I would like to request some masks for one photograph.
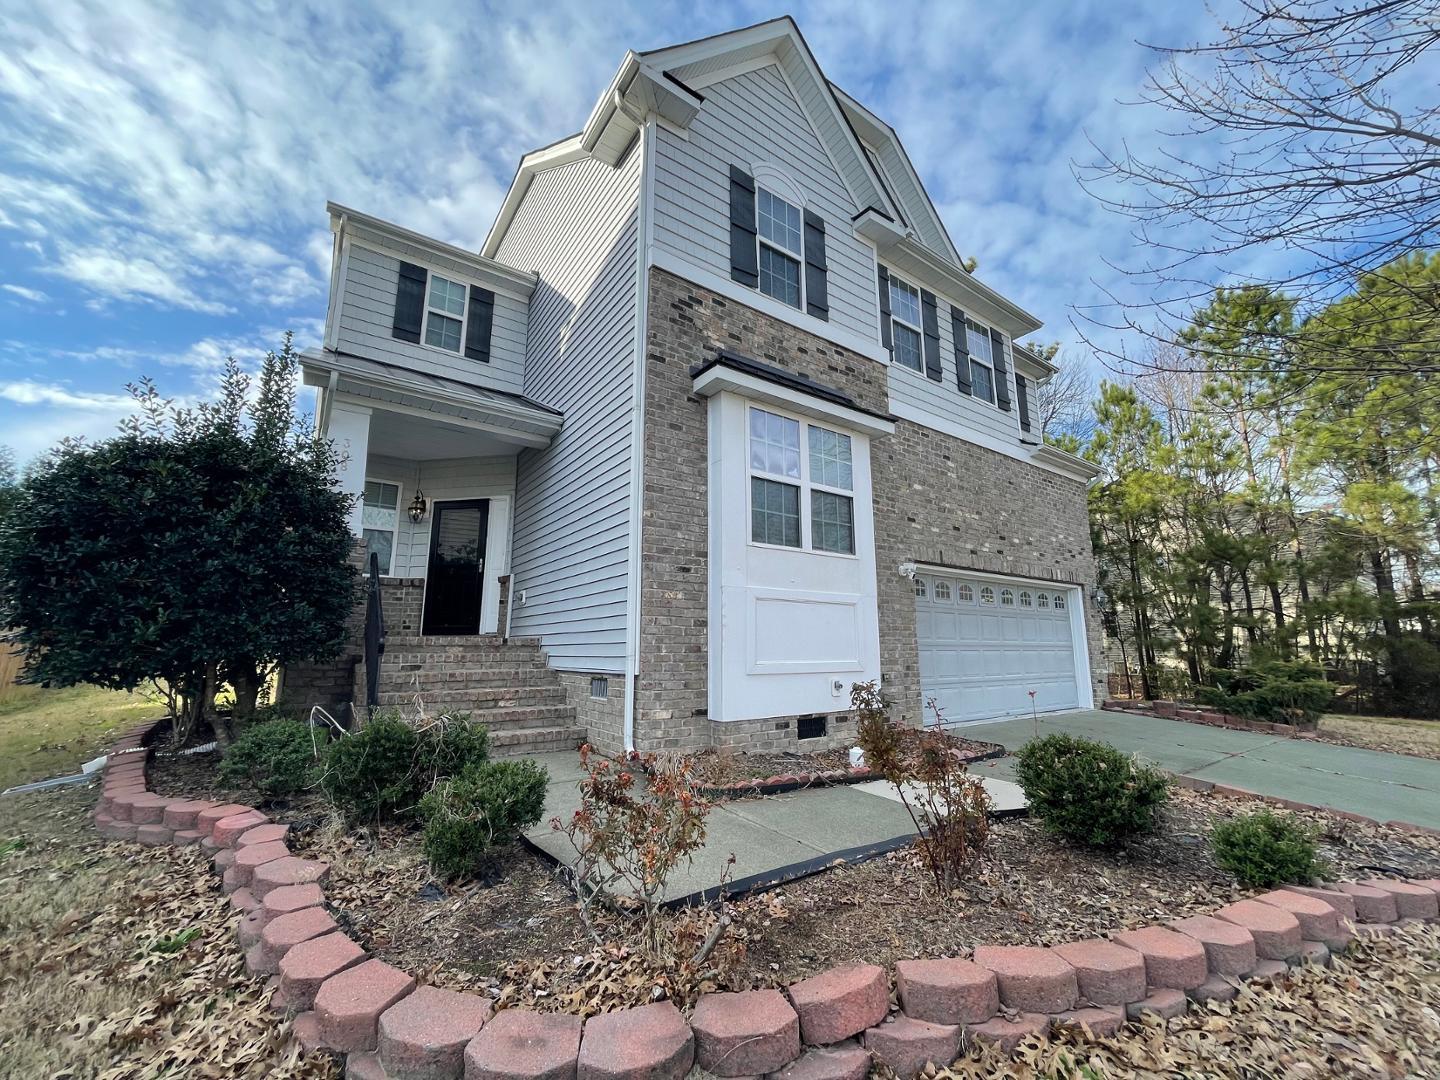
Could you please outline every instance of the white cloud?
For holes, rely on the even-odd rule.
[[[21,405],[41,405],[107,413],[127,413],[133,409],[133,400],[127,395],[122,395],[75,391],[58,384],[46,384],[28,380],[0,383],[0,398]]]
[[[49,299],[46,293],[40,290],[10,283],[0,284],[0,289],[10,293],[32,303],[43,303]]]

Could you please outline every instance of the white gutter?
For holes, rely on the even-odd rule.
[[[648,274],[653,238],[653,164],[655,148],[655,126],[652,114],[647,116],[642,128],[640,181],[637,205],[638,225],[637,249],[636,316],[633,391],[631,413],[629,540],[627,567],[625,690],[622,729],[623,748],[627,752],[635,750],[635,701],[637,689],[641,609],[644,472],[646,368],[646,339],[648,315]]]

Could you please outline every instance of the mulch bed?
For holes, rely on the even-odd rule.
[[[690,960],[719,914],[714,908],[668,913],[666,956],[649,957],[629,948],[630,931],[619,916],[602,916],[591,935],[577,912],[562,872],[526,848],[501,851],[481,881],[449,885],[432,880],[421,853],[418,832],[398,826],[352,833],[314,796],[267,808],[278,819],[295,823],[292,845],[301,854],[332,863],[327,895],[343,927],[371,953],[440,986],[488,993],[503,1003],[588,1014],[669,997],[686,1004],[701,992],[785,985],[829,967],[859,959],[886,965],[908,957],[966,955],[977,943],[1054,944],[1213,909],[1245,894],[1209,854],[1208,831],[1219,820],[1257,809],[1253,801],[1177,789],[1160,833],[1137,840],[1118,853],[1081,852],[1054,840],[1028,818],[999,821],[992,826],[990,848],[959,890],[941,897],[914,851],[906,849],[866,863],[832,867],[818,875],[724,905],[731,926],[720,947],[699,966]],[[1393,870],[1416,876],[1440,875],[1440,838],[1358,823],[1321,813],[1300,814],[1321,831],[1321,848],[1337,876],[1368,876]],[[160,793],[246,800],[255,793],[214,787],[212,755],[156,759],[151,778]]]

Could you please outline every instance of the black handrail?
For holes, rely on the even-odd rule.
[[[385,628],[383,614],[378,554],[373,552],[369,556],[369,578],[364,631],[364,657],[366,673],[366,707],[371,708],[378,706],[379,662],[385,648]]]

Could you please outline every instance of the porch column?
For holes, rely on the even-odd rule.
[[[351,497],[349,524],[352,534],[357,537],[362,535],[363,496],[368,452],[368,442],[371,408],[337,401],[332,404],[329,415],[327,434],[341,456],[334,479],[336,486]]]

